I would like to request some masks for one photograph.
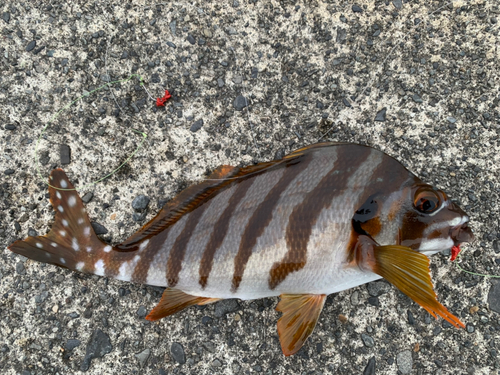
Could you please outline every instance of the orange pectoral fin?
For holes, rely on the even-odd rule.
[[[145,318],[150,321],[154,321],[176,313],[190,306],[197,305],[204,305],[218,301],[220,299],[193,296],[176,289],[166,288],[159,303]]]
[[[284,314],[278,321],[277,325],[279,337],[283,353],[286,357],[295,354],[303,345],[309,336],[313,331],[323,307],[327,295],[300,295],[282,294],[280,297],[281,299],[276,308],[276,310]]]
[[[429,265],[429,260],[424,254],[407,247],[394,245],[392,246],[376,246],[374,250],[375,260],[373,271],[387,280],[405,294],[421,306],[436,318],[439,315],[457,328],[465,328],[465,325],[456,317],[447,310],[437,299],[430,276]]]

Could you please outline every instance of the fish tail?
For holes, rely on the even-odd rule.
[[[100,258],[104,253],[109,253],[112,247],[104,243],[98,238],[93,229],[85,209],[83,203],[62,169],[54,169],[51,173],[49,179],[49,189],[50,201],[56,212],[54,225],[48,234],[44,236],[31,237],[15,242],[8,247],[11,251],[37,261],[53,264],[73,270],[94,273],[98,273],[95,266],[95,259]]]

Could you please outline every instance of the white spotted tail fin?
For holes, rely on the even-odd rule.
[[[62,169],[56,169],[51,172],[49,180],[49,187],[50,201],[56,212],[55,221],[49,233],[45,236],[29,237],[24,240],[15,242],[8,247],[12,251],[34,260],[80,271],[94,272],[85,265],[92,264],[92,258],[98,253],[102,253],[103,249],[112,248],[101,241],[94,232],[83,204],[78,194]]]

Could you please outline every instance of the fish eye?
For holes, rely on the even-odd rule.
[[[414,197],[414,206],[419,212],[423,213],[428,214],[433,212],[441,206],[441,200],[438,194],[433,190],[425,187],[417,190]]]

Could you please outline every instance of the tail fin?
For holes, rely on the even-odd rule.
[[[12,251],[37,261],[53,264],[70,269],[98,274],[99,272],[93,261],[96,253],[109,252],[112,248],[101,241],[94,232],[83,204],[73,186],[62,169],[56,169],[51,172],[49,180],[49,187],[50,201],[56,212],[54,225],[49,233],[45,236],[29,237],[24,240],[15,242],[8,247]]]

